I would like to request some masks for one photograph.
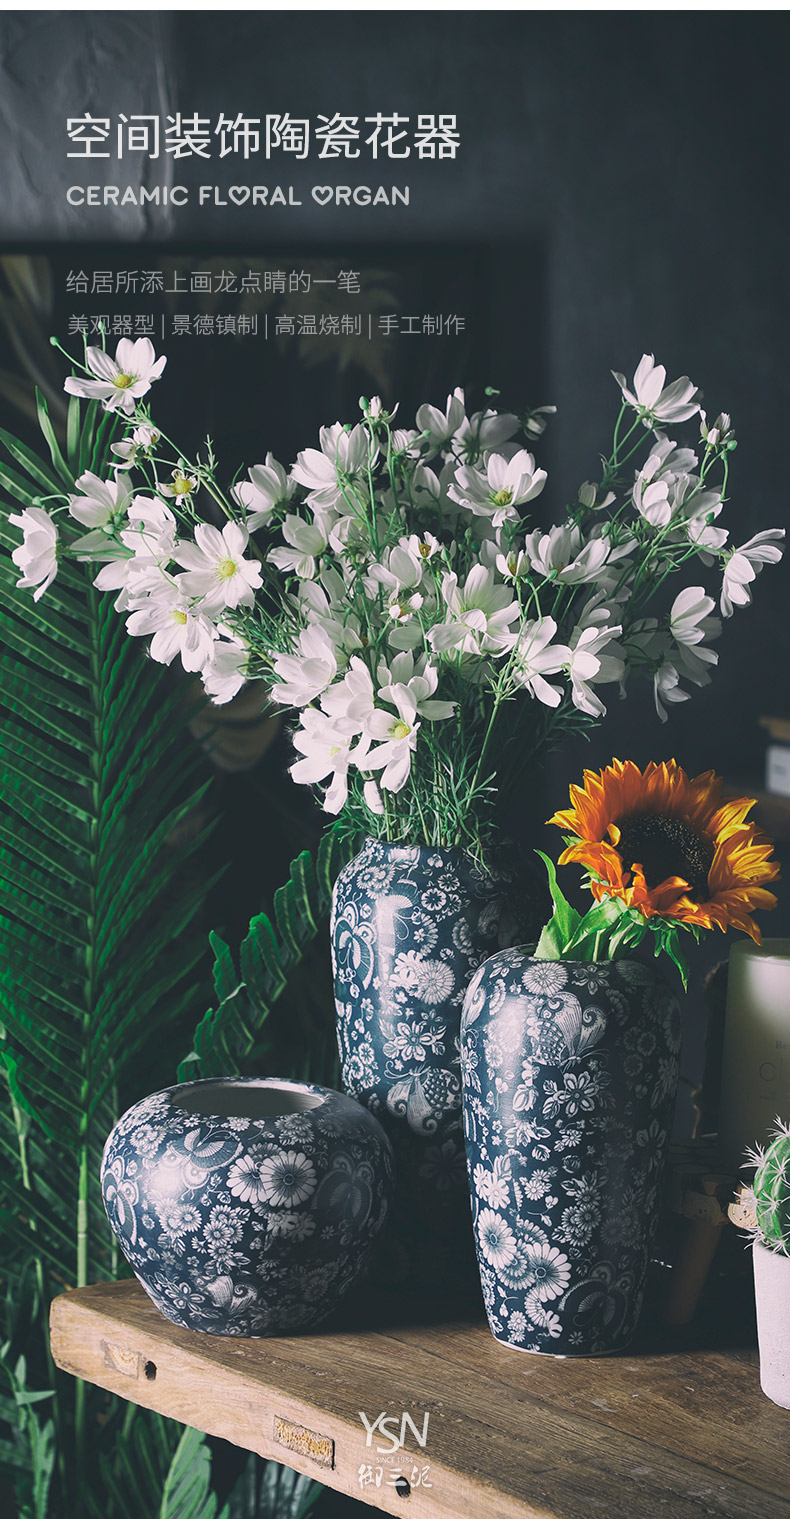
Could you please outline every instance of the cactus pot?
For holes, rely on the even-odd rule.
[[[782,1252],[769,1249],[757,1238],[753,1246],[753,1261],[759,1349],[760,1379],[762,1390],[769,1399],[782,1408],[790,1409],[790,1257]]]
[[[628,959],[590,963],[538,961],[513,948],[493,956],[478,970],[467,993],[462,1026],[466,1148],[481,1282],[493,1337],[511,1348],[568,1356],[609,1354],[627,1347],[638,1321],[661,1194],[662,1175],[674,1109],[680,1042],[680,1014],[676,998],[651,965]]]
[[[386,1216],[393,1174],[390,1144],[374,1117],[349,1097],[321,1086],[286,1081],[228,1078],[183,1084],[149,1096],[128,1110],[109,1135],[102,1160],[102,1192],[110,1223],[141,1285],[166,1318],[180,1326],[219,1335],[257,1337],[307,1330],[326,1316],[358,1276]]]
[[[474,970],[502,941],[500,933],[509,913],[502,878],[486,874],[461,849],[391,844],[368,840],[358,855],[341,871],[334,889],[331,930],[339,1047],[344,1087],[377,1116],[391,1140],[396,1157],[396,1187],[391,1218],[372,1267],[380,1284],[421,1291],[478,1290],[462,1132],[459,1032],[465,990]]]

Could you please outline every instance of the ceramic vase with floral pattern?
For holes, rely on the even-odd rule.
[[[610,1354],[629,1345],[639,1317],[660,1200],[665,1156],[673,1118],[680,1044],[680,1011],[673,993],[652,966],[632,959],[591,963],[538,961],[512,948],[492,957],[479,969],[467,992],[462,1029],[465,1135],[479,1269],[491,1330],[498,1341],[514,1348],[566,1356]]]
[[[102,1161],[102,1192],[111,1226],[140,1283],[164,1316],[180,1326],[219,1335],[257,1337],[304,1331],[326,1316],[360,1273],[386,1216],[393,1177],[391,1146],[375,1118],[346,1095],[315,1085],[284,1081],[228,1078],[183,1084],[146,1097],[123,1116],[108,1137]]]
[[[344,1087],[377,1116],[392,1142],[396,1161],[396,1187],[390,1222],[376,1254],[376,1276],[381,1283],[438,1290],[477,1288],[462,1129],[459,1042],[461,1012],[468,982],[480,963],[502,943],[510,921],[501,879],[486,874],[461,849],[389,844],[370,840],[340,874],[335,886],[331,928],[338,1038]]]

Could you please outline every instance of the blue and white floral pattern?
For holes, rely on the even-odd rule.
[[[256,1337],[307,1329],[326,1316],[364,1267],[372,1243],[385,1221],[393,1178],[392,1149],[378,1122],[351,1098],[316,1085],[272,1081],[248,1083],[318,1097],[319,1103],[305,1111],[264,1118],[205,1116],[178,1105],[181,1095],[222,1081],[170,1088],[143,1099],[120,1119],[107,1140],[102,1163],[102,1191],[110,1223],[142,1286],[166,1318],[181,1326],[214,1334]]]
[[[623,1349],[631,1339],[640,1313],[676,1092],[681,1018],[675,997],[652,967],[630,959],[592,964],[533,961],[524,950],[508,949],[493,956],[478,971],[468,989],[462,1023],[466,1152],[481,1283],[492,1333],[502,1343],[522,1349],[565,1355],[600,1355]]]
[[[474,1283],[474,1259],[463,1145],[459,1043],[461,1013],[468,980],[487,955],[517,936],[511,908],[506,907],[502,878],[486,874],[461,850],[369,842],[341,873],[335,886],[331,928],[338,1038],[344,1087],[378,1116],[393,1144],[398,1168],[391,1223],[380,1249],[389,1280],[446,1288],[449,1281]]]

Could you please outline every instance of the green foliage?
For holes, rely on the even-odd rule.
[[[47,1320],[50,1298],[61,1289],[115,1276],[119,1259],[103,1211],[98,1181],[103,1141],[128,1097],[149,1088],[151,1050],[161,1038],[162,1006],[174,1027],[195,999],[206,944],[195,929],[208,883],[189,878],[193,857],[203,841],[201,756],[184,732],[191,704],[127,634],[108,599],[93,590],[91,568],[66,564],[41,602],[15,587],[18,574],[7,553],[0,555],[0,1089],[0,1217],[4,1234],[5,1370],[13,1392],[2,1401],[2,1420],[10,1435],[0,1443],[0,1472],[16,1486],[21,1514],[80,1519],[88,1503],[87,1452],[112,1450],[120,1412],[106,1418],[106,1395],[55,1371],[49,1354]],[[105,420],[96,434],[96,409],[71,411],[65,457],[58,443],[42,397],[37,408],[49,461],[43,462],[5,431],[0,442],[13,463],[0,463],[0,547],[10,551],[20,539],[6,521],[7,509],[68,493],[79,470],[101,462],[113,432]],[[123,1514],[111,1494],[93,1494],[103,1519]]]
[[[0,443],[14,464],[0,463],[0,657],[0,1092],[0,1219],[4,1236],[5,1345],[0,1353],[0,1479],[14,1487],[19,1519],[296,1519],[302,1519],[322,1492],[320,1484],[252,1456],[223,1509],[211,1485],[211,1454],[205,1436],[56,1371],[49,1352],[48,1311],[55,1292],[116,1275],[120,1262],[102,1208],[98,1178],[103,1143],[120,1110],[138,1095],[172,1079],[167,1036],[163,1042],[163,1007],[171,1042],[195,1001],[207,947],[195,928],[210,882],[196,873],[194,859],[204,840],[202,758],[185,731],[192,703],[126,634],[108,599],[93,591],[91,568],[61,563],[57,579],[39,603],[18,589],[9,551],[20,541],[5,521],[9,505],[34,506],[67,495],[84,469],[101,470],[113,435],[114,418],[70,400],[64,455],[40,394],[36,406],[48,458],[43,461],[2,428]],[[201,1021],[187,1074],[232,1074],[257,1050],[261,1028],[327,916],[334,877],[350,851],[332,833],[323,840],[315,864],[307,852],[292,863],[289,882],[275,894],[273,923],[264,914],[253,920],[236,970],[228,947],[214,938],[219,1007]]]
[[[219,1515],[217,1498],[211,1488],[211,1457],[202,1435],[188,1427],[183,1431],[166,1476],[158,1519],[228,1519],[228,1509],[225,1505]]]
[[[755,1210],[758,1228],[765,1244],[776,1251],[790,1256],[790,1133],[781,1128],[761,1156],[752,1185],[755,1202]]]
[[[230,1498],[228,1519],[306,1519],[324,1490],[321,1484],[273,1461],[263,1463],[254,1456],[250,1456],[245,1469]]]
[[[241,1074],[254,1061],[264,1059],[268,1051],[265,1039],[265,1026],[271,1010],[328,916],[334,879],[352,852],[351,843],[334,827],[322,837],[314,866],[309,851],[302,852],[291,864],[289,881],[274,894],[274,922],[264,912],[253,918],[240,949],[238,968],[228,945],[215,932],[209,937],[215,957],[214,982],[218,1000],[216,1007],[207,1012],[195,1031],[193,1049],[179,1067],[179,1080]]]
[[[553,915],[542,931],[534,957],[543,960],[571,960],[587,962],[622,958],[632,953],[646,940],[651,941],[654,955],[667,954],[680,973],[685,989],[688,979],[688,966],[680,946],[680,928],[698,938],[696,929],[660,918],[648,918],[616,897],[606,897],[581,914],[568,902],[559,886],[554,862],[541,851],[536,851],[546,866],[554,908]]]

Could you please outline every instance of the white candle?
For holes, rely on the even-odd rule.
[[[729,967],[719,1124],[719,1163],[723,1171],[739,1176],[746,1148],[766,1142],[777,1118],[790,1121],[790,939],[767,939],[760,947],[747,939],[734,945],[729,956]]]

